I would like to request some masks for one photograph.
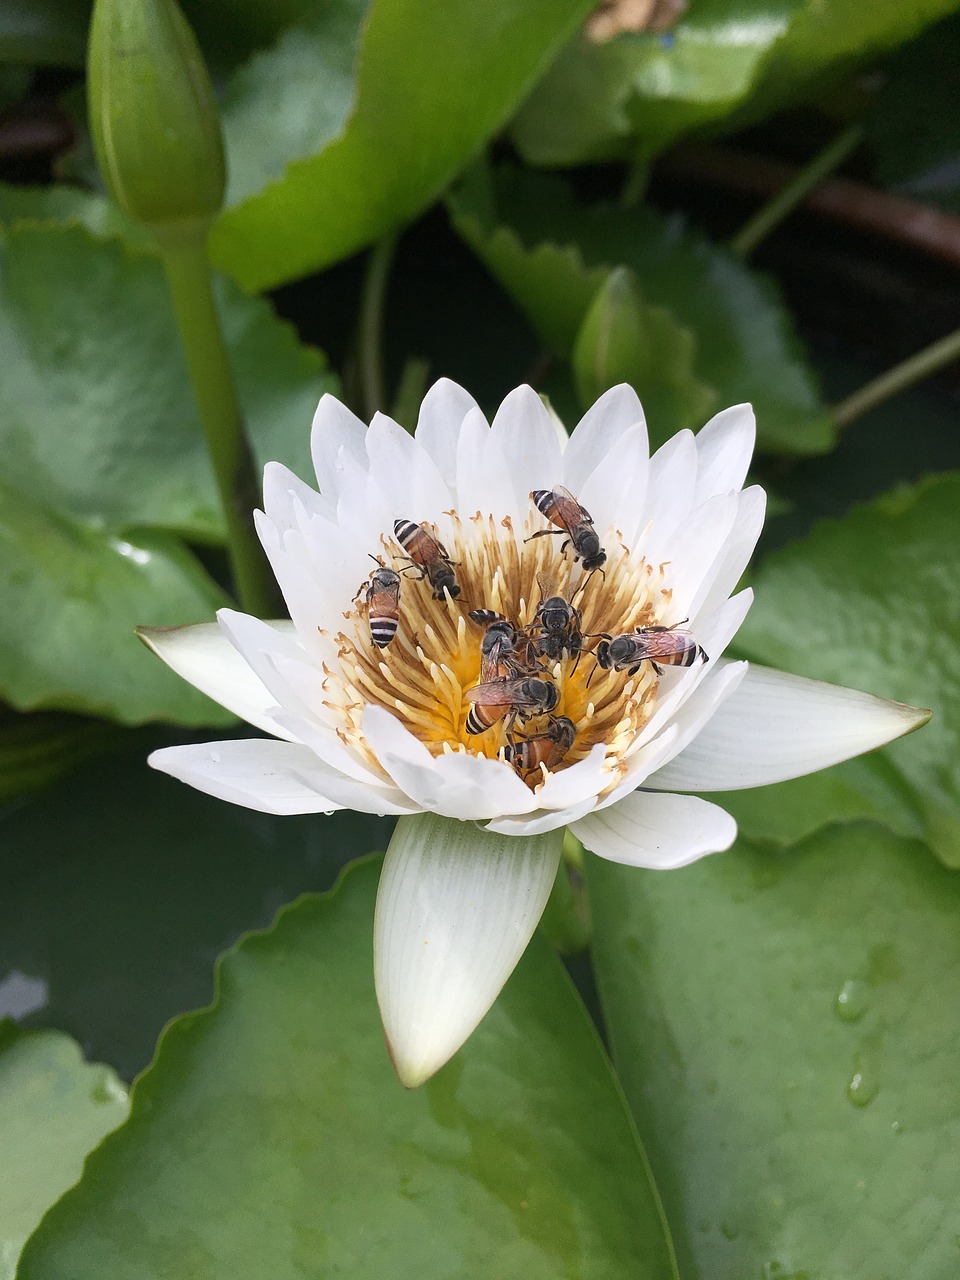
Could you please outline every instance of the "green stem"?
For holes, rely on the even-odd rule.
[[[833,141],[801,170],[792,181],[765,204],[752,216],[730,242],[732,250],[743,258],[748,258],[767,235],[782,221],[835,169],[857,149],[865,132],[860,124],[853,124],[844,129]]]
[[[844,427],[873,408],[960,358],[960,330],[959,328],[881,375],[836,405],[832,412],[837,426]]]
[[[386,410],[386,395],[382,359],[383,320],[388,280],[399,236],[394,233],[384,237],[373,246],[368,257],[361,293],[358,338],[358,375],[360,395],[365,416],[368,422],[377,411]]]
[[[259,489],[253,459],[246,438],[238,398],[213,294],[204,228],[159,240],[187,366],[227,526],[229,556],[236,593],[242,608],[260,617],[271,616],[276,612],[276,598],[272,577],[253,527],[253,511],[259,501]]]
[[[647,189],[650,173],[650,164],[639,159],[630,164],[619,198],[620,207],[626,209],[634,208],[642,201]]]

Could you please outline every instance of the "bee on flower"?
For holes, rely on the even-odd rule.
[[[762,528],[766,495],[744,482],[754,446],[754,417],[748,405],[718,413],[698,434],[682,431],[651,456],[640,401],[625,384],[603,394],[563,443],[538,395],[525,386],[509,394],[490,424],[467,392],[445,379],[428,391],[414,436],[380,413],[366,426],[334,398],[325,395],[313,420],[312,449],[319,493],[277,463],[266,468],[258,532],[289,609],[290,621],[265,622],[226,608],[215,624],[141,633],[170,667],[270,737],[167,748],[150,756],[153,766],[213,795],[271,813],[294,814],[350,808],[399,818],[384,863],[376,909],[374,963],[378,998],[391,1056],[404,1084],[420,1085],[456,1052],[495,1000],[534,931],[554,882],[566,827],[595,855],[638,866],[669,869],[731,846],[737,827],[721,806],[691,793],[758,786],[805,774],[885,743],[924,723],[927,713],[869,695],[722,658],[751,605],[751,590],[735,591]],[[374,551],[386,567],[419,566],[391,601],[390,636],[355,598]],[[483,679],[483,634],[470,613],[479,611],[530,643],[500,645],[494,679]],[[554,639],[539,583],[569,609]],[[514,715],[515,684],[542,684]],[[535,652],[536,666],[510,667],[512,648]],[[440,551],[418,562],[419,537],[427,532]]]

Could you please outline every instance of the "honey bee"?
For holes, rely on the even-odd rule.
[[[439,600],[443,599],[445,590],[453,599],[459,596],[461,589],[456,580],[452,561],[445,549],[427,525],[415,523],[405,519],[399,519],[394,522],[395,535],[409,558],[413,568],[420,570],[420,579],[427,578],[431,586],[433,598]]]
[[[368,615],[368,621],[373,642],[380,648],[386,648],[397,633],[399,615],[400,575],[393,569],[386,567],[378,557],[371,556],[377,566],[367,583],[362,584],[357,593],[355,600],[364,592]]]
[[[486,629],[481,645],[481,683],[518,672],[531,674],[540,668],[537,654],[528,635],[502,615],[491,610],[480,609],[469,611],[469,618]]]
[[[581,612],[561,596],[552,596],[540,602],[529,630],[536,653],[553,663],[567,656],[579,659],[582,648]]]
[[[561,762],[572,747],[576,737],[576,727],[570,718],[550,716],[547,731],[525,738],[511,741],[504,749],[504,759],[512,764],[522,777],[539,771],[541,764],[552,770]]]
[[[639,627],[633,632],[612,637],[604,632],[595,650],[596,664],[605,669],[626,670],[631,676],[638,671],[643,661],[649,661],[657,675],[661,675],[663,666],[691,667],[697,661],[708,661],[708,656],[691,633],[680,629],[688,619],[668,627],[657,625]]]
[[[524,720],[550,712],[556,707],[559,695],[555,685],[549,680],[536,676],[521,675],[505,677],[482,683],[466,691],[466,697],[472,704],[466,720],[466,731],[471,734],[481,734],[502,720],[506,721],[505,728],[509,731],[518,719]]]
[[[582,560],[584,569],[591,571],[601,568],[607,557],[601,546],[591,516],[567,490],[559,486],[553,490],[533,490],[530,496],[541,513],[558,528],[538,531],[525,541],[538,537],[559,534],[566,534],[566,540],[561,547],[561,552],[569,545],[573,547],[575,561]]]

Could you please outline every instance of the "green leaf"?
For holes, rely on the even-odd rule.
[[[695,340],[689,330],[677,323],[669,311],[645,303],[629,269],[615,268],[591,303],[577,336],[571,358],[581,409],[585,410],[608,389],[624,381],[641,391],[646,411],[654,423],[672,423],[675,430],[700,426],[716,404],[716,394],[697,380],[693,372]]]
[[[0,9],[0,62],[65,66],[81,68],[84,63],[86,48],[86,31],[90,8],[90,0],[5,0]]]
[[[590,5],[586,0],[521,0],[509,5],[450,0],[439,9],[429,0],[376,0],[363,34],[355,106],[339,138],[320,137],[321,149],[288,165],[282,176],[224,212],[213,231],[212,248],[215,262],[249,289],[272,286],[337,262],[387,232],[404,225],[430,204],[490,135],[498,131]],[[271,63],[293,58],[302,69],[300,37],[288,38],[265,61],[244,95],[247,115],[262,112],[259,95],[276,93],[268,74]],[[341,62],[332,118],[342,116],[346,79]],[[242,170],[248,175],[264,164],[262,158]],[[292,149],[302,147],[308,130],[302,130]],[[243,191],[255,178],[241,178]]]
[[[22,1246],[46,1210],[79,1178],[85,1156],[109,1132],[125,1119],[128,1109],[126,1089],[108,1066],[85,1063],[78,1046],[68,1036],[50,1031],[17,1034],[11,1023],[0,1021],[0,1149],[3,1153],[3,1170],[0,1174],[0,1280],[13,1280]]]
[[[754,576],[755,603],[734,643],[738,654],[783,669],[932,708],[935,716],[924,729],[857,764],[842,766],[837,772],[846,797],[838,802],[837,783],[790,783],[777,790],[790,801],[771,796],[766,805],[780,807],[781,835],[790,836],[792,816],[802,824],[795,834],[838,817],[877,816],[889,805],[899,831],[920,831],[947,865],[960,866],[960,620],[955,603],[960,596],[960,566],[954,549],[960,544],[960,475],[935,477],[853,510],[841,520],[822,522],[808,537],[767,557]],[[804,811],[814,797],[822,807]]]
[[[221,964],[216,1005],[173,1022],[161,1040],[156,1060],[134,1087],[130,1122],[90,1160],[82,1184],[55,1207],[26,1247],[19,1277],[128,1278],[167,1273],[282,1280],[321,1275],[416,1277],[428,1275],[555,1277],[559,1274],[672,1280],[676,1273],[647,1169],[596,1034],[552,951],[536,939],[497,1005],[464,1051],[422,1090],[405,1094],[394,1077],[384,1048],[372,985],[372,921],[379,862],[367,861],[352,869],[334,895],[306,898],[282,912],[272,930],[246,938]]]
[[[568,44],[517,116],[512,134],[525,159],[536,165],[568,165],[609,158],[649,160],[684,135],[707,126],[730,129],[808,96],[826,76],[834,78],[857,64],[907,40],[925,26],[957,8],[956,0],[926,0],[906,6],[896,0],[875,0],[867,6],[859,0],[700,0],[685,11],[669,34],[625,34],[599,46],[580,33]]]
[[[954,18],[937,25],[899,53],[890,66],[867,121],[867,138],[876,161],[877,177],[899,193],[955,213],[960,213],[960,19]]]
[[[774,854],[743,842],[734,850],[670,873],[639,871],[591,858],[588,870],[595,921],[595,965],[613,1052],[675,1231],[681,1273],[690,1280],[742,1280],[746,1277],[941,1280],[956,1274],[960,1251],[960,1167],[955,1156],[960,1124],[956,1088],[956,1011],[960,1002],[959,882],[922,847],[867,824],[828,829],[802,845]]]
[[[124,731],[122,744],[109,755],[84,765],[36,797],[19,800],[2,811],[0,919],[0,1012],[30,1020],[29,1025],[68,1029],[96,1058],[111,1062],[125,1079],[132,1079],[151,1059],[160,1030],[170,1018],[212,998],[214,959],[246,930],[268,926],[280,906],[306,891],[328,890],[347,861],[388,844],[393,820],[345,811],[330,815],[279,817],[249,810],[205,795],[149,768],[147,752],[173,740],[154,731]],[[35,998],[26,1005],[11,998],[24,980]]]
[[[157,526],[203,541],[223,541],[224,533],[215,486],[191,392],[160,262],[154,254],[131,252],[115,240],[97,241],[82,228],[18,225],[3,235],[0,283],[0,346],[4,351],[4,409],[0,424],[6,481],[79,518]],[[226,281],[219,281],[218,302],[257,461],[279,460],[306,475],[309,467],[309,425],[320,394],[336,387],[319,352],[300,346],[290,325],[278,321],[264,301],[246,297]]]
[[[589,305],[612,267],[622,265],[632,269],[647,302],[670,313],[674,323],[689,330],[696,342],[693,370],[699,380],[715,389],[722,405],[751,400],[757,412],[761,449],[796,454],[825,452],[836,435],[775,284],[685,226],[680,218],[666,218],[647,208],[626,210],[607,204],[577,204],[565,182],[556,178],[503,168],[491,187],[477,169],[449,200],[456,229],[522,309],[550,349],[568,359]],[[661,441],[676,432],[676,423],[652,421],[652,436]]]
[[[156,661],[134,635],[134,625],[206,621],[226,600],[182,544],[160,532],[132,531],[122,537],[51,511],[21,492],[0,484],[0,540],[6,549],[0,564],[0,590],[6,606],[0,612],[0,696],[20,710],[55,708],[113,717],[130,725],[165,718],[186,724],[232,723],[234,718]]]
[[[99,238],[116,236],[137,247],[154,249],[156,242],[151,233],[131,219],[107,196],[93,193],[76,186],[58,183],[41,186],[28,186],[0,183],[0,227],[5,229],[19,223],[78,223]]]

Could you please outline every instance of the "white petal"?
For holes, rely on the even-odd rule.
[[[646,502],[643,509],[643,517],[638,526],[641,532],[636,544],[645,555],[649,563],[656,565],[671,558],[670,540],[674,532],[688,516],[692,506],[696,480],[697,456],[695,441],[692,432],[684,430],[671,437],[650,459]]]
[[[268,739],[242,739],[166,748],[153,752],[147,759],[151,766],[180,780],[205,793],[254,810],[280,815],[328,812],[344,807],[322,793],[310,781],[316,760],[307,746]]]
[[[540,835],[566,827],[596,807],[597,802],[595,797],[591,797],[567,809],[545,811],[538,809],[530,814],[512,818],[502,818],[487,824],[485,830],[512,837]]]
[[[298,527],[299,522],[298,515],[300,511],[329,516],[334,509],[329,503],[285,466],[277,462],[268,462],[265,467],[263,480],[264,510],[279,532]]]
[[[694,502],[699,503],[716,494],[739,490],[744,482],[754,449],[756,434],[755,418],[751,404],[741,404],[727,409],[714,416],[696,436],[698,459],[697,478]]]
[[[302,659],[305,655],[293,634],[281,635],[269,624],[255,617],[230,609],[220,609],[217,615],[218,623],[232,645],[262,682],[277,706],[309,718],[314,718],[313,705],[319,706],[324,696],[319,687],[320,673],[313,694],[312,704],[307,702],[294,692],[280,675],[271,658],[281,655],[291,659]]]
[[[597,743],[583,759],[561,770],[552,773],[545,783],[535,792],[537,807],[543,809],[568,809],[591,797],[595,797],[610,781],[610,771],[605,767],[606,751],[602,744]]]
[[[493,835],[473,825],[427,814],[399,821],[388,848],[379,887],[375,919],[374,963],[377,994],[389,1050],[401,1082],[411,1088],[422,1084],[458,1050],[489,1009],[520,958],[544,910],[559,864],[563,835],[558,831],[547,836],[512,838]]]
[[[684,866],[707,854],[728,849],[736,838],[737,828],[734,819],[718,806],[694,796],[634,792],[610,807],[589,815],[572,825],[571,831],[590,851],[607,859],[639,867],[666,869]]]
[[[455,754],[433,757],[422,743],[402,725],[399,719],[383,708],[369,705],[364,712],[362,725],[365,738],[381,765],[403,792],[414,800],[418,807],[461,820],[485,819],[502,815],[528,812],[537,806],[533,794],[507,763],[478,756]]]
[[[326,393],[321,399],[313,419],[311,435],[311,452],[321,494],[335,505],[341,492],[344,456],[350,457],[366,466],[365,440],[366,425],[333,396]]]
[[[671,536],[668,556],[649,557],[651,564],[666,560],[670,565],[669,580],[673,593],[670,603],[671,622],[690,617],[699,595],[706,593],[706,584],[713,580],[714,569],[736,524],[740,495],[717,495],[695,510]]]
[[[456,481],[457,443],[461,424],[468,413],[478,407],[472,396],[451,379],[442,378],[428,390],[421,405],[415,438],[432,458],[448,486],[454,488]]]
[[[366,444],[370,465],[370,476],[383,496],[378,506],[377,517],[380,529],[392,532],[394,520],[398,518],[411,518],[418,522],[426,519],[434,520],[439,513],[450,507],[452,499],[451,491],[428,452],[398,424],[384,414],[379,413],[374,416],[367,433]]]
[[[172,628],[138,628],[138,635],[170,668],[212,699],[246,721],[265,731],[290,741],[296,741],[296,736],[273,719],[277,701],[215,622]],[[272,629],[282,639],[290,640],[295,634],[293,624],[285,620],[262,624]]]
[[[766,493],[758,486],[753,486],[740,494],[736,519],[723,547],[707,574],[703,578],[690,606],[690,615],[694,616],[701,611],[712,612],[729,596],[740,580],[754,551],[762,529],[766,508]]]
[[[482,413],[477,409],[468,414],[462,423],[457,448],[456,508],[465,524],[478,510],[485,515],[490,514],[499,519],[502,514],[509,514],[515,518],[520,514],[514,488],[499,441],[494,437]],[[524,498],[524,506],[529,507],[529,500]]]
[[[646,424],[639,399],[632,387],[624,383],[610,389],[599,398],[582,418],[572,433],[563,455],[563,485],[576,495],[600,462],[610,453],[615,451],[620,439],[628,429],[638,424]]]
[[[316,566],[306,546],[302,533],[297,529],[289,529],[281,534],[266,513],[254,512],[256,531],[269,561],[300,641],[304,648],[319,662],[336,656],[336,647],[321,629],[331,620],[325,594],[314,573]]]
[[[621,435],[616,447],[596,468],[576,496],[591,514],[602,541],[607,530],[613,528],[621,533],[628,546],[632,544],[641,525],[646,523],[645,505],[649,462],[649,445],[646,426],[641,421]]]
[[[561,474],[561,450],[553,423],[541,399],[531,387],[524,385],[515,389],[504,399],[491,425],[491,432],[505,459],[515,498],[514,511],[524,514],[530,507],[529,493],[534,489],[551,487]]]
[[[802,776],[873,749],[918,728],[929,719],[930,712],[847,688],[812,680],[751,664],[747,675],[682,752],[646,780],[646,785],[662,790],[719,791],[760,786]]]

